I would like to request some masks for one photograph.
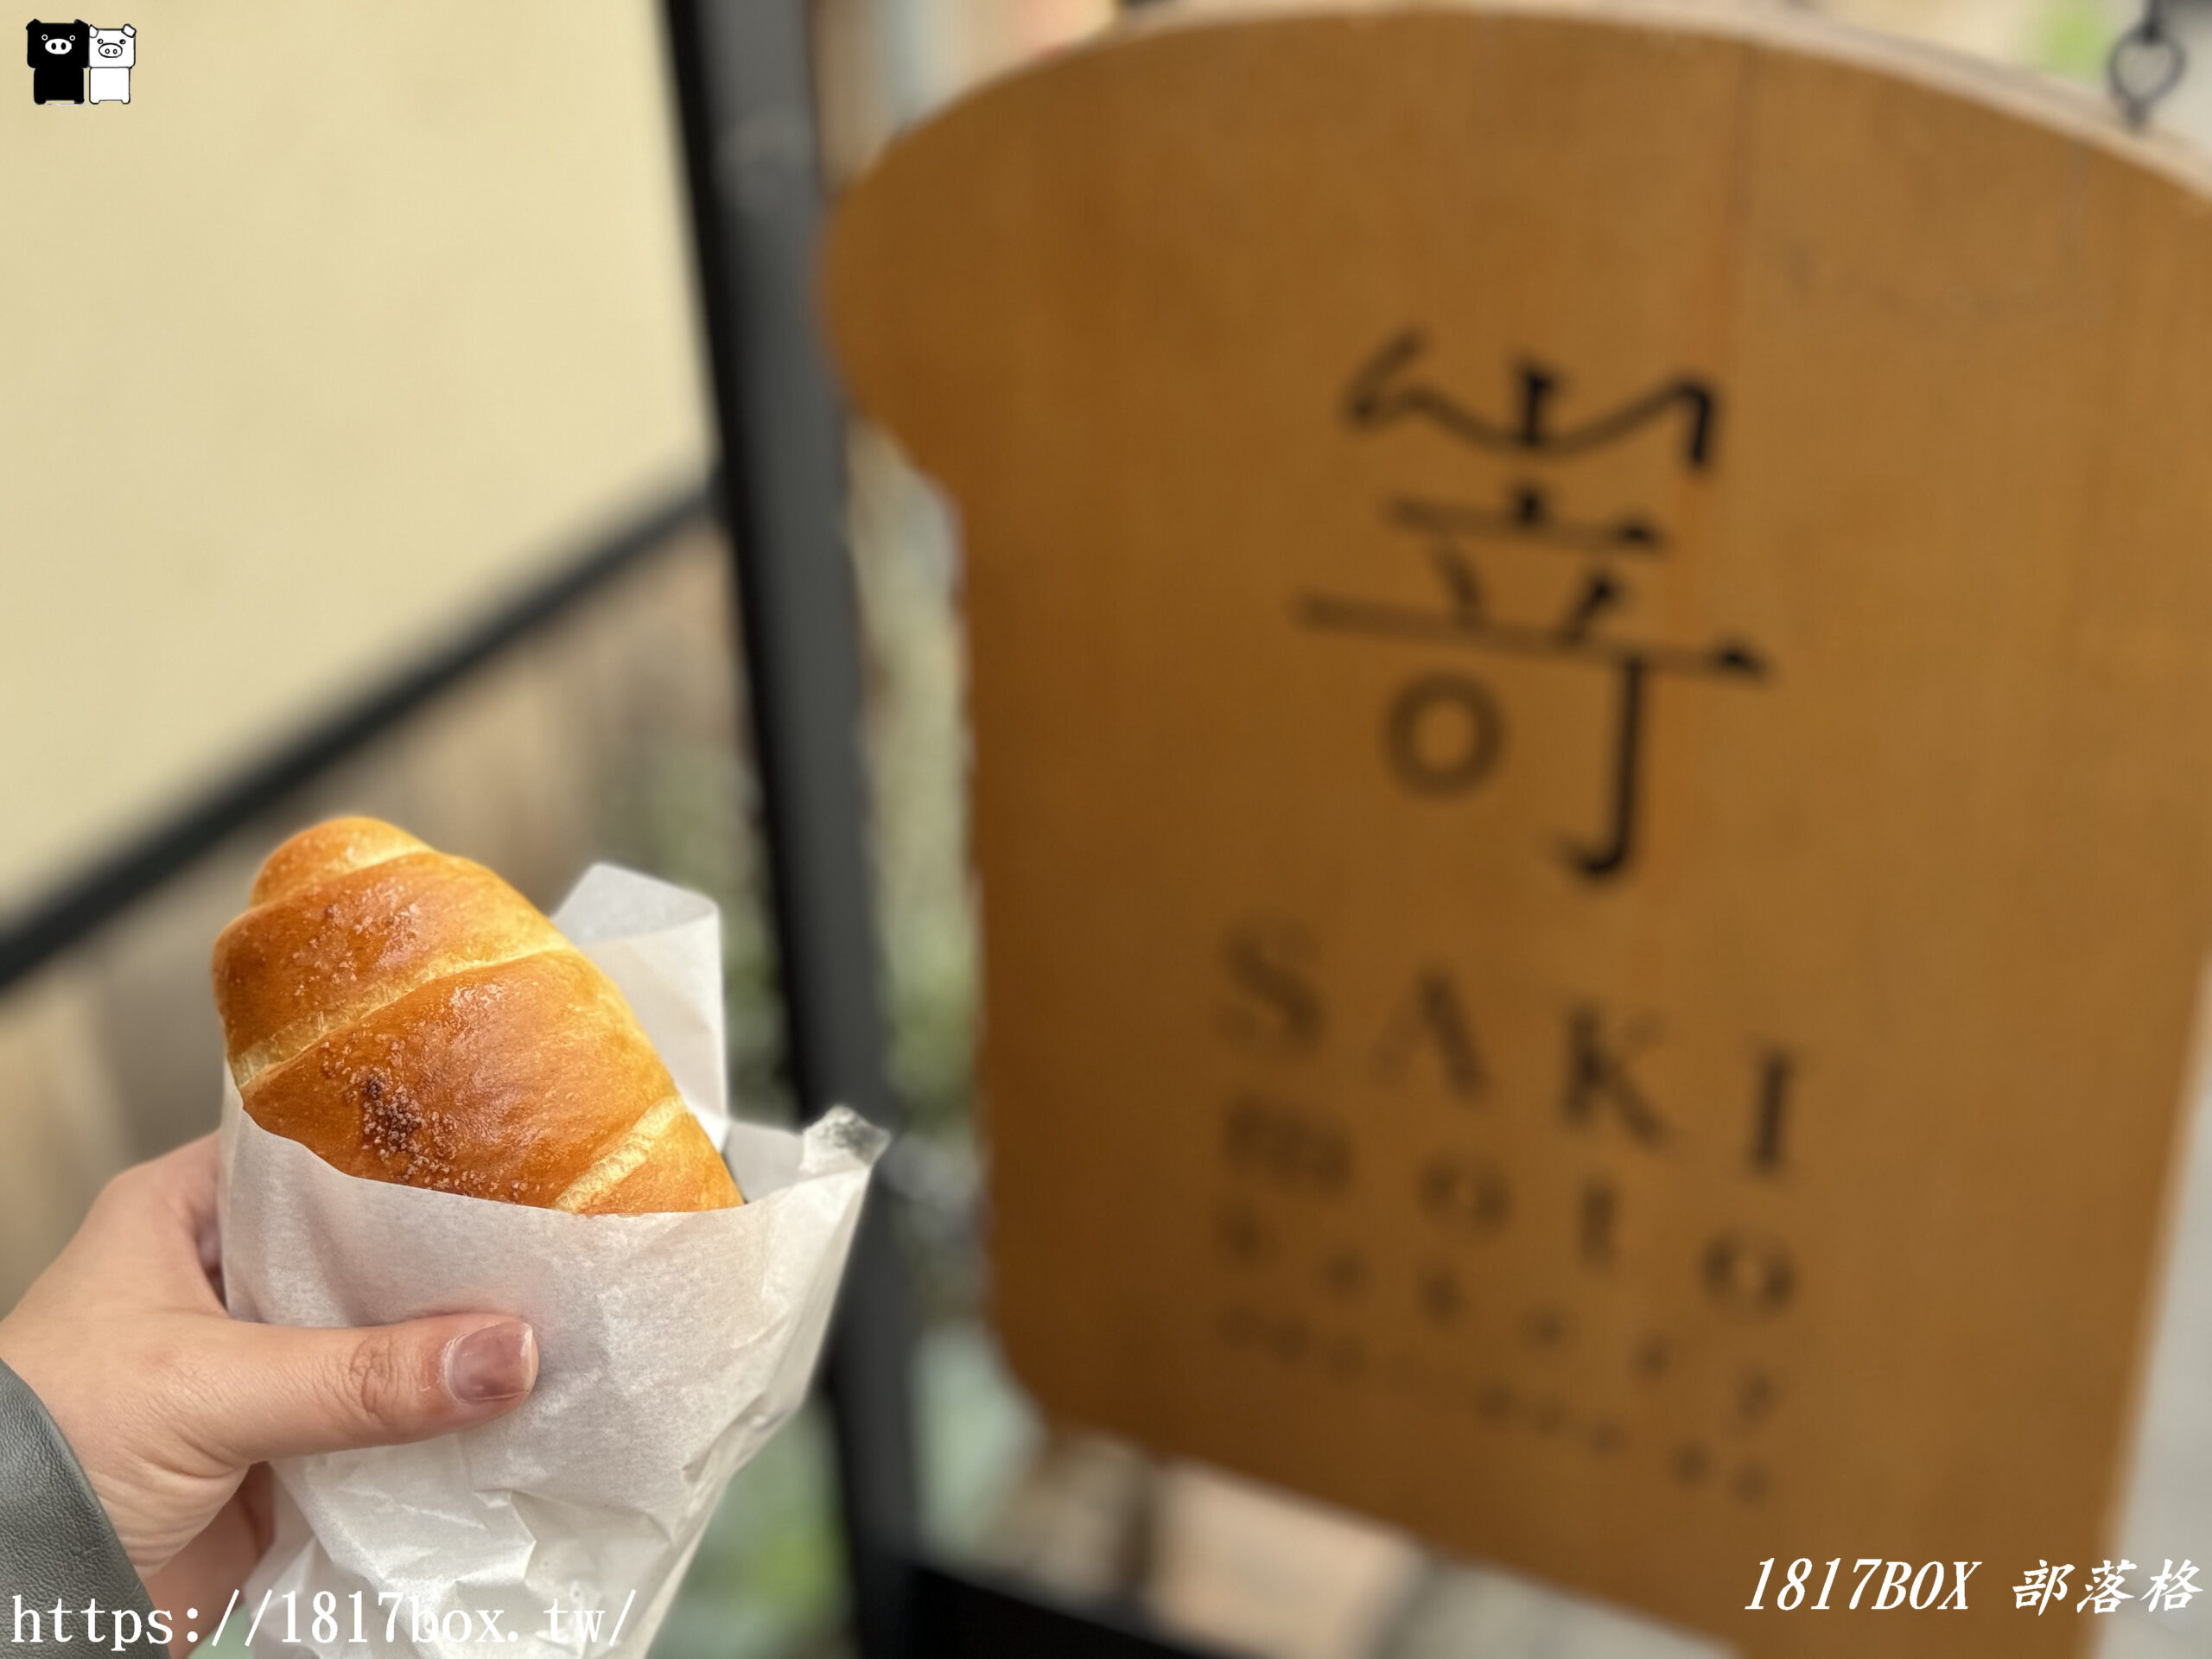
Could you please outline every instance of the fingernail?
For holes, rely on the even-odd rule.
[[[537,1371],[537,1355],[533,1328],[524,1321],[511,1320],[480,1329],[450,1343],[445,1351],[444,1363],[447,1388],[454,1398],[464,1403],[482,1403],[515,1398],[531,1391]]]

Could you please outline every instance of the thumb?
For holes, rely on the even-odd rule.
[[[212,1452],[238,1465],[276,1458],[414,1441],[458,1429],[498,1416],[529,1395],[536,1380],[538,1356],[533,1329],[523,1320],[480,1315],[447,1315],[389,1325],[352,1329],[321,1329],[234,1324],[234,1362],[220,1367],[221,1384],[201,1396],[200,1438]]]

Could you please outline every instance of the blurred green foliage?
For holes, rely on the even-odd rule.
[[[2102,84],[2106,61],[2117,35],[2128,25],[2126,16],[2101,0],[2043,0],[2029,33],[2028,65],[2042,71],[2090,84]]]

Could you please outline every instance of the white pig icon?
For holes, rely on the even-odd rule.
[[[88,99],[92,105],[109,101],[130,102],[130,73],[135,62],[135,27],[126,24],[118,29],[90,29],[90,67],[88,73]]]

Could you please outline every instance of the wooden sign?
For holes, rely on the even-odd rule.
[[[857,397],[957,499],[966,540],[996,1315],[1018,1372],[1052,1409],[1401,1522],[1428,1538],[1724,1635],[1751,1655],[2028,1655],[2074,1651],[2103,1626],[2074,1605],[2107,1554],[2212,904],[2212,195],[2190,163],[2120,137],[2088,102],[1778,14],[1566,4],[1171,16],[993,85],[902,140],[842,204],[827,261],[831,325]],[[2065,1599],[2023,1611],[2012,1591],[2039,1562],[2073,1567]]]

